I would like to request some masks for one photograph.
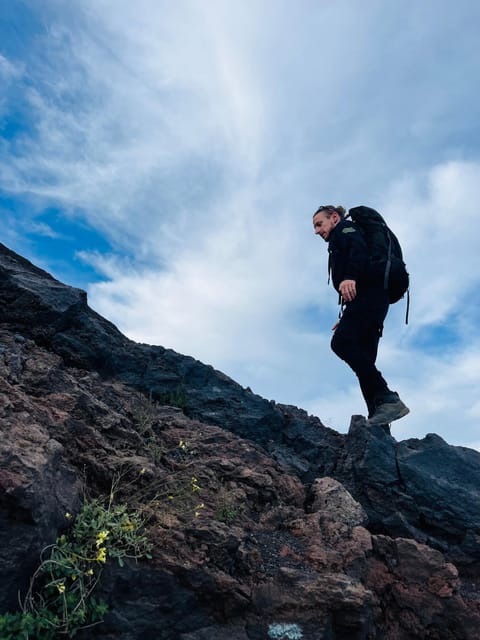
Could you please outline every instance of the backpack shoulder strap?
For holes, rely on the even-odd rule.
[[[388,240],[387,251],[386,266],[384,276],[384,289],[388,291],[388,286],[390,274],[391,267],[392,243],[392,239],[390,230],[386,226],[387,232],[387,236]]]

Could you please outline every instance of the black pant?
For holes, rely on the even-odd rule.
[[[378,401],[389,399],[393,394],[389,389],[386,382],[375,365],[379,342],[383,329],[383,323],[388,311],[389,303],[387,293],[381,288],[361,289],[354,300],[346,304],[343,314],[331,342],[331,347],[335,354],[347,363],[357,375],[362,393],[367,405],[369,418],[373,414]]]

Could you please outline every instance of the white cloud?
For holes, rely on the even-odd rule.
[[[479,245],[475,230],[478,216],[476,203],[480,200],[480,163],[456,161],[435,166],[427,173],[412,176],[395,183],[384,195],[384,205],[389,214],[392,225],[400,238],[405,251],[405,258],[412,273],[412,312],[416,327],[442,321],[462,307],[473,284],[479,281],[480,275],[472,266]]]
[[[276,349],[283,350],[279,340],[281,328],[288,330],[288,314],[290,310],[309,301],[312,288],[310,267],[313,257],[303,260],[304,242],[288,217],[277,214],[274,223],[242,198],[240,202],[225,204],[223,220],[207,232],[197,247],[187,246],[163,269],[138,271],[119,266],[116,261],[83,254],[83,258],[93,263],[108,276],[109,280],[91,287],[91,300],[98,310],[109,317],[122,318],[121,328],[137,340],[162,344],[213,362],[218,366],[230,365],[235,360],[246,363],[264,359],[266,353],[273,359]]]
[[[20,77],[23,71],[23,66],[19,64],[16,64],[0,53],[0,76],[2,76],[4,80],[8,80]]]
[[[30,228],[31,232],[47,237],[54,239],[59,239],[62,235],[55,231],[47,224],[38,222],[39,223],[33,223]]]
[[[148,237],[157,239],[171,232],[166,223],[173,217],[176,225],[184,220],[187,208],[208,205],[214,188],[221,194],[225,170],[231,172],[229,179],[244,180],[256,175],[258,146],[262,135],[263,107],[260,93],[256,91],[248,62],[239,55],[231,41],[235,39],[234,24],[227,34],[212,10],[193,2],[177,9],[170,5],[143,3],[144,11],[127,3],[121,3],[121,10],[112,14],[110,4],[77,2],[77,14],[52,23],[42,63],[28,69],[30,83],[25,86],[25,96],[34,117],[36,133],[0,172],[3,187],[16,193],[29,192],[63,206],[72,215],[82,215],[127,247],[140,242],[152,251]],[[153,234],[143,234],[138,222],[148,225]]]

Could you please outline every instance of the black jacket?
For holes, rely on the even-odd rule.
[[[348,279],[355,280],[358,288],[368,283],[370,259],[366,242],[362,232],[351,220],[341,220],[330,233],[328,249],[329,253],[329,269],[334,287],[338,292],[340,283],[344,280]]]

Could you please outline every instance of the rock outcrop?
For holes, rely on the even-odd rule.
[[[15,609],[18,589],[24,594],[42,549],[66,529],[65,512],[78,513],[86,483],[92,492],[106,492],[114,475],[125,472],[135,488],[135,499],[149,514],[148,534],[154,545],[152,561],[106,566],[99,589],[111,608],[103,623],[78,637],[110,639],[257,640],[270,638],[410,640],[423,638],[474,640],[480,627],[479,571],[480,545],[480,453],[449,445],[436,435],[399,443],[381,428],[367,429],[363,417],[354,415],[348,435],[338,434],[302,410],[262,399],[212,368],[171,350],[134,343],[88,307],[86,293],[63,284],[0,245],[0,534],[0,611]],[[185,486],[193,475],[198,481],[201,510],[173,490],[169,501],[159,487]]]

